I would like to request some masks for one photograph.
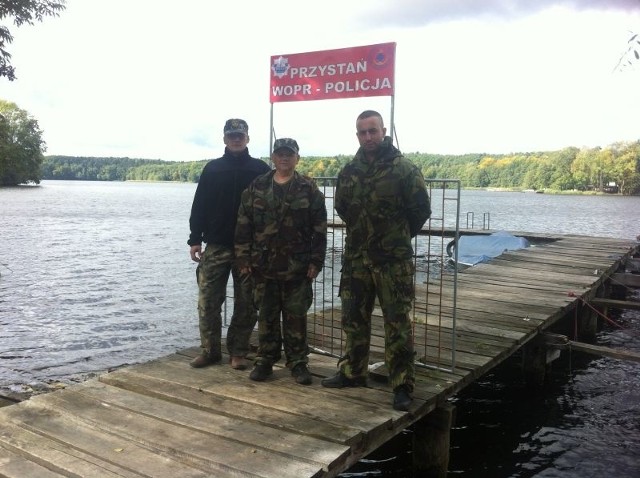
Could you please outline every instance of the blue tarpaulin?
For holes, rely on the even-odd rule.
[[[487,262],[491,259],[498,256],[506,251],[512,250],[516,250],[529,247],[530,243],[527,239],[515,236],[505,231],[499,231],[490,235],[477,235],[473,236],[467,235],[461,236],[453,247],[457,247],[458,263],[466,265],[473,265],[483,262]],[[450,252],[449,246],[447,251]]]

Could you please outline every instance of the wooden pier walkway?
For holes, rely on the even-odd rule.
[[[276,367],[273,379],[263,383],[249,381],[247,371],[236,371],[225,365],[193,370],[187,363],[199,351],[194,348],[142,364],[126,367],[62,390],[35,397],[15,405],[0,408],[0,476],[21,478],[69,476],[98,477],[334,477],[412,424],[418,424],[447,399],[537,338],[545,330],[600,293],[603,287],[638,250],[638,244],[632,241],[576,236],[547,236],[543,245],[504,254],[486,264],[477,265],[458,275],[457,293],[456,364],[454,371],[419,366],[413,406],[407,413],[392,410],[392,392],[384,381],[384,370],[375,370],[366,388],[336,390],[321,387],[320,378],[336,373],[336,358],[314,353],[310,357],[310,367],[315,377],[312,386],[297,386],[286,368]],[[416,319],[429,322],[432,314],[439,314],[437,335],[452,336],[452,310],[435,310],[444,306],[438,295],[451,294],[450,287],[428,297],[428,304],[419,300],[428,284],[417,284]],[[323,350],[339,333],[339,315],[325,314],[322,327],[310,326],[312,344]],[[372,362],[383,361],[382,327],[379,323],[374,329]],[[431,351],[417,358],[437,368]]]

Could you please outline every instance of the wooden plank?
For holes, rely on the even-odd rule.
[[[615,349],[608,347],[600,346],[573,341],[568,341],[568,344],[571,350],[612,358],[637,362],[640,362],[640,353],[627,350]]]
[[[198,390],[208,394],[281,412],[292,413],[323,422],[333,423],[337,425],[347,423],[353,428],[370,432],[380,428],[384,429],[388,428],[397,414],[389,413],[389,393],[372,390],[368,392],[365,404],[360,400],[348,405],[350,409],[346,410],[344,405],[338,410],[318,407],[314,400],[322,399],[327,390],[318,383],[308,388],[295,383],[288,369],[274,368],[274,375],[265,382],[253,382],[248,377],[248,373],[234,370],[229,367],[218,367],[215,374],[207,373],[210,369],[191,369],[186,361],[175,360],[175,356],[168,360],[162,360],[162,367],[153,366],[148,363],[132,367],[129,371],[191,387],[195,379]]]
[[[492,281],[480,280],[477,276],[461,275],[458,281],[458,298],[475,297],[486,297],[497,296],[506,301],[523,303],[538,304],[545,299],[567,299],[566,291],[562,290],[559,285],[550,285],[538,282],[535,287],[527,287],[526,283],[513,282],[509,277],[496,278]],[[429,295],[429,301],[433,302],[439,297],[452,298],[452,288],[445,287],[435,290],[429,290],[424,284],[417,284],[416,290],[417,301]]]
[[[509,284],[524,289],[538,289],[550,291],[561,291],[566,289],[583,291],[589,289],[592,284],[582,280],[581,283],[569,282],[559,279],[557,281],[553,275],[549,275],[545,278],[542,278],[538,275],[531,275],[519,272],[506,274],[505,272],[498,269],[492,269],[488,268],[478,273],[469,270],[465,271],[459,275],[459,280],[461,284],[466,284],[472,281],[475,283],[485,281],[488,287],[492,284],[501,285]]]
[[[541,303],[549,307],[564,306],[569,302],[575,300],[564,291],[556,291],[555,293],[537,294],[530,291],[525,293],[521,290],[515,290],[505,287],[498,286],[481,288],[478,287],[472,288],[467,287],[463,282],[458,289],[458,299],[472,299],[476,300],[481,299],[512,304],[516,303],[522,305],[539,306]]]
[[[588,302],[592,303],[592,304],[623,309],[627,309],[640,310],[640,302],[634,301],[627,301],[602,298],[595,297]]]
[[[461,274],[458,278],[458,287],[488,289],[495,287],[503,288],[507,290],[518,290],[525,293],[535,293],[540,295],[557,292],[565,284],[559,283],[555,283],[547,281],[532,281],[522,280],[518,278],[497,276],[488,277],[484,277],[476,275],[466,274]]]
[[[477,275],[465,274],[459,274],[459,284],[464,284],[465,287],[482,287],[489,288],[496,286],[507,287],[520,290],[526,293],[533,291],[540,294],[557,292],[567,285],[565,283],[557,282],[553,282],[549,280],[541,282],[518,278],[497,276],[485,277]]]
[[[496,258],[495,263],[498,264],[502,262],[516,264],[522,267],[538,270],[554,270],[572,274],[592,274],[596,270],[601,270],[608,269],[614,266],[611,261],[603,258],[585,258],[583,261],[573,260],[568,256],[555,254],[538,254],[530,256],[525,256],[515,253],[505,253]]]
[[[315,438],[332,437],[328,441],[350,445],[356,445],[362,442],[364,435],[362,430],[350,426],[348,422],[341,424],[319,422],[313,418],[296,415],[294,420],[287,412],[279,412],[272,410],[265,410],[243,402],[230,400],[207,393],[202,388],[182,383],[169,381],[147,374],[142,374],[126,369],[100,376],[101,382],[145,395],[173,402],[187,407],[208,410],[213,409],[222,414],[229,416],[238,416],[248,419],[252,418],[257,422],[268,426],[272,421],[280,424],[284,431],[299,434],[307,434]]]
[[[511,277],[519,280],[528,281],[532,283],[547,282],[563,285],[571,284],[575,286],[587,286],[593,283],[599,277],[593,275],[587,276],[580,274],[572,274],[559,271],[553,275],[549,274],[550,270],[542,270],[529,266],[525,268],[522,264],[517,265],[509,261],[494,260],[488,263],[480,263],[464,271],[461,275],[482,275],[489,274],[489,276]],[[553,268],[549,268],[553,273]]]
[[[37,463],[26,458],[19,454],[14,453],[2,447],[2,442],[0,442],[0,475],[4,478],[59,478],[63,476],[61,473],[51,470]],[[98,471],[94,469],[93,472]]]
[[[457,330],[462,332],[469,331],[487,335],[492,337],[496,337],[510,339],[518,343],[525,335],[523,332],[507,330],[473,323],[472,321],[463,321],[457,325]]]
[[[547,248],[555,248],[578,247],[586,251],[591,250],[596,252],[600,252],[605,249],[612,250],[628,251],[635,244],[631,241],[613,238],[573,235],[563,235],[556,240],[543,245]]]
[[[542,264],[535,268],[525,267],[521,264],[510,261],[506,261],[496,258],[489,263],[476,265],[473,269],[477,271],[482,269],[482,273],[490,271],[496,271],[505,276],[513,275],[515,277],[520,277],[524,275],[535,278],[543,282],[549,279],[551,272],[555,281],[560,280],[564,283],[583,285],[590,285],[598,278],[591,269],[591,275],[588,276],[583,273],[574,273],[552,265],[546,266]]]
[[[504,253],[499,256],[501,259],[526,264],[533,263],[531,264],[544,263],[559,267],[564,267],[573,270],[587,270],[597,268],[606,268],[611,266],[611,260],[607,258],[594,259],[593,257],[577,257],[567,254],[563,251],[555,251],[540,248],[535,250],[527,249],[516,251],[509,251]]]
[[[309,458],[301,459],[292,447],[270,446],[269,438],[274,433],[265,433],[265,427],[253,427],[228,421],[224,426],[243,430],[247,436],[245,440],[238,440],[239,433],[233,433],[223,429],[219,420],[211,414],[197,414],[192,410],[175,418],[167,416],[157,417],[143,411],[145,400],[149,401],[149,407],[161,415],[170,410],[177,411],[180,407],[164,407],[158,400],[154,403],[147,397],[130,394],[128,404],[138,404],[123,411],[109,402],[94,399],[81,393],[62,391],[53,394],[44,401],[36,397],[30,403],[44,406],[42,410],[54,410],[68,421],[73,420],[93,429],[116,436],[125,443],[135,443],[160,455],[173,457],[176,461],[194,463],[200,468],[230,475],[239,473],[248,476],[289,476],[293,478],[299,476],[313,476],[321,471],[323,464]],[[196,419],[204,420],[203,426],[193,426]],[[347,447],[332,458],[340,459]],[[260,469],[256,468],[252,460],[260,461]],[[213,438],[216,447],[210,447]],[[260,437],[266,440],[260,444]],[[281,437],[280,442],[286,441]]]
[[[512,340],[507,340],[502,337],[497,337],[501,340],[492,340],[487,336],[478,338],[477,334],[472,337],[458,334],[456,340],[459,364],[468,366],[481,365],[485,363],[484,357],[490,357],[512,347],[516,342]],[[424,329],[418,323],[414,328],[414,347],[416,351],[422,350],[424,356],[425,350],[434,350],[440,347],[444,353],[450,354],[452,342],[451,330],[446,328],[452,325],[451,321],[443,320],[432,333]],[[327,347],[340,350],[343,342],[339,323],[334,323],[333,328],[325,327],[323,331],[310,330],[308,337],[310,344],[320,347]],[[377,349],[384,354],[384,331],[381,318],[372,323],[371,349],[375,351]],[[518,334],[519,339],[523,334]],[[443,325],[444,321],[448,325]]]
[[[295,384],[288,370],[275,367],[273,378],[261,384],[248,380],[247,373],[234,371],[228,367],[216,367],[215,376],[210,369],[190,370],[206,380],[196,385],[198,391],[206,397],[218,394],[229,400],[233,399],[241,406],[253,405],[248,407],[253,415],[264,413],[268,421],[268,412],[288,412],[290,416],[283,415],[278,423],[278,427],[296,426],[296,432],[334,441],[338,438],[336,434],[325,434],[327,426],[351,428],[352,434],[345,443],[355,447],[362,443],[376,441],[385,436],[389,439],[389,430],[397,430],[393,434],[398,433],[412,422],[405,413],[395,411],[391,408],[392,394],[388,387],[374,385],[364,389],[347,389],[338,391],[341,400],[335,400],[335,390],[323,388],[316,382],[313,386],[305,387]],[[184,356],[183,363],[163,363],[161,368],[156,366],[144,371],[140,368],[149,367],[151,363],[133,367],[136,372],[126,371],[133,376],[119,386],[128,387],[138,387],[142,379],[153,376],[160,380],[160,386],[154,385],[154,392],[147,391],[143,393],[163,393],[163,382],[176,382],[174,387],[183,388],[193,378]],[[430,406],[418,396],[412,406],[412,413],[420,414]],[[117,371],[100,379],[110,383],[125,371]],[[219,378],[227,375],[235,375],[235,379]],[[334,360],[330,375],[336,373]],[[313,362],[311,368],[315,375],[316,366]],[[309,425],[303,427],[300,423],[308,421]],[[238,381],[238,375],[244,376],[244,380]],[[291,399],[287,398],[290,389]],[[318,403],[324,404],[319,408]]]
[[[42,461],[50,463],[49,468],[69,476],[143,476],[142,470],[149,476],[204,477],[208,473],[219,472],[224,474],[229,471],[210,468],[204,470],[195,468],[186,463],[153,452],[144,447],[112,434],[101,432],[57,411],[38,406],[31,399],[2,409],[3,421],[3,430],[2,441],[20,449],[22,455],[37,458],[33,461]],[[140,470],[140,473],[128,473],[127,470]],[[22,428],[28,429],[29,434],[22,433]],[[14,423],[19,425],[11,427]]]
[[[563,255],[569,257],[577,257],[579,260],[590,259],[594,260],[611,259],[611,262],[622,259],[629,250],[626,246],[621,247],[617,244],[583,243],[563,240],[538,248],[543,254],[552,254]]]
[[[526,317],[542,321],[546,320],[549,315],[557,311],[557,307],[547,305],[540,302],[533,304],[520,303],[520,299],[516,302],[507,302],[503,301],[498,297],[491,297],[490,294],[484,294],[484,297],[472,297],[473,294],[466,295],[461,292],[456,299],[455,305],[459,311],[484,312],[519,318]],[[442,310],[449,310],[453,311],[453,297],[450,301],[447,297],[442,301],[438,301],[431,297],[426,305],[426,310],[437,315]],[[425,303],[419,296],[416,298],[415,309],[425,311]]]
[[[530,329],[532,327],[525,322],[530,321],[534,324],[544,322],[548,317],[562,311],[557,307],[548,307],[541,304],[538,306],[523,304],[511,304],[497,300],[483,300],[479,299],[471,300],[460,298],[456,303],[457,308],[470,314],[476,312],[486,316],[493,314],[496,318],[495,322],[499,322],[510,318],[514,320],[510,325],[517,327],[516,322]]]
[[[450,342],[452,338],[452,320],[445,317],[431,323],[427,327],[423,327],[421,322],[417,322],[414,326],[414,343],[418,346],[426,346],[433,347],[445,342]],[[514,343],[514,339],[507,339],[500,329],[485,328],[494,332],[497,336],[479,332],[480,327],[476,327],[474,332],[470,327],[466,332],[458,327],[456,338],[457,344],[464,350],[464,346],[472,349],[477,342],[481,341],[499,349],[510,346]],[[342,331],[339,322],[334,322],[333,326],[327,324],[321,329],[315,328],[308,330],[308,336],[311,343],[319,347],[323,344],[338,347],[343,343]],[[373,345],[380,344],[384,337],[384,329],[382,325],[372,325],[372,336],[375,340]],[[459,320],[458,325],[467,323],[467,321]],[[518,339],[523,334],[515,334]],[[421,320],[419,316],[416,320]]]
[[[515,331],[528,331],[537,326],[544,323],[548,316],[541,313],[536,309],[532,307],[526,308],[508,308],[488,307],[484,303],[482,308],[473,309],[473,303],[467,303],[460,301],[455,311],[458,323],[465,320],[473,321],[475,323],[481,323],[502,328],[506,326]],[[453,318],[454,310],[452,306],[439,306],[441,307],[428,306],[426,314],[448,318]],[[416,310],[420,313],[425,314],[425,308],[420,304],[416,304]],[[556,309],[550,312],[555,313]]]
[[[333,460],[340,459],[349,452],[349,447],[299,434],[283,434],[281,430],[246,419],[221,415],[211,411],[195,410],[145,395],[141,395],[94,381],[90,381],[77,388],[73,395],[74,399],[70,401],[69,396],[61,393],[55,396],[58,405],[73,413],[82,413],[87,416],[86,410],[97,410],[98,416],[93,416],[92,420],[104,420],[104,413],[102,409],[106,407],[119,413],[124,412],[147,416],[157,420],[204,432],[213,436],[241,443],[256,448],[265,448],[274,453],[292,457],[298,460],[316,464],[329,469]]]

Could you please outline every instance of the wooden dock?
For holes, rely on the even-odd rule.
[[[235,371],[225,364],[194,370],[187,363],[199,350],[194,348],[145,363],[123,368],[79,384],[0,409],[0,476],[21,478],[69,476],[98,477],[334,477],[409,426],[423,426],[434,410],[446,408],[446,400],[519,350],[536,342],[541,334],[597,296],[602,297],[606,286],[638,250],[637,242],[578,236],[548,236],[542,245],[506,254],[458,274],[456,312],[445,310],[440,296],[452,293],[449,287],[425,296],[426,283],[417,285],[416,320],[428,323],[433,313],[441,319],[427,331],[451,338],[453,317],[456,321],[454,370],[443,370],[433,354],[429,337],[419,337],[421,328],[416,328],[416,339],[425,343],[424,350],[418,350],[418,359],[428,366],[418,368],[414,402],[408,413],[392,410],[392,392],[384,381],[384,368],[372,372],[368,387],[342,390],[322,388],[319,380],[336,372],[336,358],[315,353],[310,356],[310,367],[315,377],[312,386],[297,386],[287,369],[276,366],[273,379],[260,383],[248,380],[248,371]],[[339,315],[326,314],[315,318],[323,323],[310,325],[310,341],[319,349],[326,349],[328,339],[339,348]],[[372,362],[381,362],[383,351],[382,326],[377,318],[372,343]]]

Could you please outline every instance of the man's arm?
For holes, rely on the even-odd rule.
[[[235,232],[234,243],[236,262],[239,272],[243,275],[251,273],[251,247],[253,239],[252,211],[251,204],[251,194],[249,189],[245,189],[242,193],[238,214]]]
[[[412,170],[408,176],[405,190],[407,191],[407,217],[409,225],[411,237],[415,237],[420,231],[425,223],[431,216],[431,209],[430,202],[424,178],[421,172],[417,167],[413,166]]]
[[[327,239],[327,214],[325,198],[322,192],[314,184],[312,195],[310,209],[311,224],[313,232],[311,258],[311,264],[315,269],[315,275],[311,278],[314,278],[323,267],[326,253]],[[313,272],[310,269],[309,273]]]
[[[193,260],[196,251],[192,250],[194,246],[201,246],[203,240],[203,236],[206,225],[206,177],[203,169],[202,173],[195,192],[189,220],[190,234],[187,244],[192,246],[191,256]]]

